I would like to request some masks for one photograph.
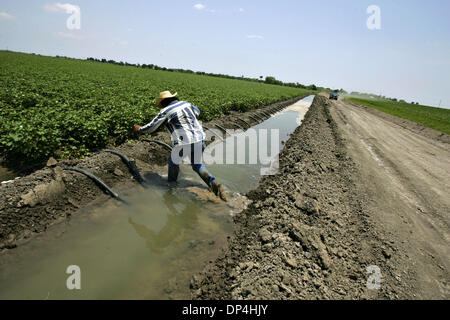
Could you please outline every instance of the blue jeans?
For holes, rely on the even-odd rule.
[[[202,154],[206,147],[205,143],[203,140],[202,142],[194,143],[189,145],[179,146],[175,146],[171,154],[168,159],[168,182],[176,182],[179,174],[179,163],[181,163],[181,160],[185,158],[184,150],[188,151],[188,154],[192,168],[202,179],[209,187],[215,182],[215,177],[210,174],[202,163]]]

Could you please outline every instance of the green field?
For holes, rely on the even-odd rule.
[[[345,98],[356,103],[382,111],[389,114],[415,122],[442,132],[450,134],[450,110],[420,105],[415,105],[407,103],[390,101],[361,99],[359,98]]]
[[[5,159],[18,159],[28,162],[42,161],[51,156],[68,157],[80,157],[111,143],[116,145],[136,136],[133,132],[132,125],[148,123],[158,112],[154,99],[162,90],[178,91],[180,99],[188,101],[200,107],[202,120],[209,120],[231,110],[244,111],[311,92],[307,90],[253,82],[147,69],[71,59],[46,57],[42,56],[0,51],[0,151]]]

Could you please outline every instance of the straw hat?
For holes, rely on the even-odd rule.
[[[177,93],[171,94],[170,91],[163,91],[165,92],[161,92],[159,98],[157,98],[157,102],[156,100],[157,105],[161,106],[161,101],[165,99],[170,98],[177,96]]]

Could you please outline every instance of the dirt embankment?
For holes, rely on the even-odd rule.
[[[109,198],[90,179],[77,173],[62,171],[65,166],[74,166],[87,170],[100,178],[111,187],[123,189],[127,184],[134,183],[127,167],[118,157],[107,153],[102,153],[82,160],[70,161],[60,161],[52,165],[9,183],[0,186],[0,251],[14,248],[24,242],[28,241],[36,234],[43,232],[51,225],[65,221],[80,208],[94,201],[102,202]],[[157,166],[166,166],[169,153],[164,147],[146,142],[140,141],[131,143],[126,143],[114,149],[135,160],[138,168],[143,171],[153,171]],[[268,118],[259,112],[275,113],[281,108],[289,106],[305,96],[302,96],[245,113],[234,112],[204,124],[217,132],[221,132],[214,124],[218,124],[228,129],[236,129],[235,123],[241,126],[246,127],[244,123],[237,121],[238,116],[254,126],[258,122],[248,115],[256,113],[260,114],[259,119]],[[170,144],[170,135],[165,132],[161,132],[151,137]],[[205,130],[208,136],[212,134]]]
[[[302,124],[291,136],[280,155],[280,169],[278,174],[264,178],[257,189],[247,196],[254,202],[247,209],[235,217],[235,233],[229,242],[229,246],[217,260],[207,266],[202,274],[193,277],[191,284],[193,299],[343,299],[406,298],[405,290],[397,290],[403,286],[392,272],[389,261],[397,248],[391,242],[380,238],[377,227],[372,224],[365,207],[368,197],[357,180],[359,176],[353,161],[349,156],[334,119],[330,114],[330,105],[326,96],[318,95],[315,99]],[[367,283],[370,275],[366,268],[373,265],[382,270],[382,284],[379,290],[368,289]],[[376,286],[376,281],[369,281]]]

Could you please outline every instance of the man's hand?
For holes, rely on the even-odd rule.
[[[142,126],[136,125],[134,127],[134,131],[136,132],[140,132],[139,131],[141,127]]]

